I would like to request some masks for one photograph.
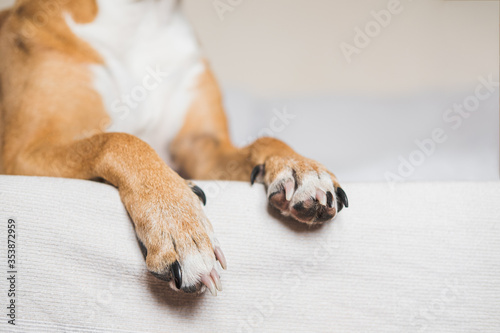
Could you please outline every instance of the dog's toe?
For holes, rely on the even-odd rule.
[[[337,182],[335,176],[318,163],[307,159],[301,160],[279,157],[274,157],[267,160],[266,164],[257,166],[252,172],[251,181],[262,180],[267,187],[269,203],[286,216],[290,216],[299,221],[310,224],[324,222],[333,219],[342,208],[348,206],[347,196]]]

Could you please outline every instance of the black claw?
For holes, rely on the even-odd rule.
[[[181,289],[182,283],[182,273],[180,265],[178,261],[177,261],[172,264],[171,269],[173,280],[174,278],[175,285],[177,289]]]
[[[205,207],[206,204],[206,200],[207,202],[206,196],[203,190],[199,187],[195,185],[191,188],[194,193],[199,197]]]
[[[329,208],[333,207],[333,195],[329,190],[326,194],[327,200],[327,204]]]
[[[341,205],[342,203],[341,207],[345,206],[347,208],[349,207],[348,200],[347,196],[343,189],[340,187],[339,186],[336,190],[336,193],[338,200],[339,198]],[[339,212],[341,209],[340,207]]]
[[[251,175],[251,179],[250,179],[252,186],[255,183],[256,179],[259,175],[259,174],[263,173],[264,169],[264,165],[262,163],[261,165],[257,165],[252,171]]]
[[[137,240],[139,244],[140,249],[143,255],[144,259],[146,259],[147,255],[147,249],[143,243],[138,239],[140,238],[137,238]]]

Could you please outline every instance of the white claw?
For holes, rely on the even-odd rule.
[[[204,275],[203,277],[202,275],[201,281],[209,290],[213,296],[217,296],[217,292],[216,287],[210,275]]]
[[[223,269],[226,270],[227,268],[227,262],[225,257],[220,247],[215,247],[214,252],[217,259],[220,263]]]
[[[293,180],[288,180],[285,184],[285,190],[286,200],[289,201],[290,201],[293,195],[294,191],[294,187],[295,185]]]
[[[320,203],[321,205],[326,206],[327,202],[327,200],[326,193],[321,190],[318,189],[316,192],[316,198]]]
[[[220,291],[222,291],[222,286],[219,275],[215,269],[212,269],[210,275],[215,283],[216,289]]]

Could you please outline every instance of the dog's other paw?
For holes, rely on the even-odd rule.
[[[206,201],[203,191],[192,183],[170,181],[167,187],[141,194],[141,200],[136,200],[134,207],[130,207],[143,254],[145,255],[147,268],[157,278],[167,281],[174,290],[181,290],[188,293],[201,292],[208,288],[214,296],[222,289],[219,275],[215,267],[217,259],[222,267],[226,268],[226,261],[219,244],[214,235],[213,228],[204,213],[201,204]]]
[[[348,207],[348,200],[345,193],[338,183],[335,176],[319,163],[299,156],[289,157],[273,156],[266,159],[265,164],[257,165],[253,170],[251,176],[251,184],[258,180],[266,185],[269,203],[280,211],[284,216],[290,216],[303,223],[312,224],[325,222],[335,217],[344,207]]]

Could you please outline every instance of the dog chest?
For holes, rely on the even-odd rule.
[[[111,123],[105,130],[134,134],[147,142],[167,160],[166,147],[180,129],[193,97],[192,91],[198,76],[204,69],[201,53],[195,37],[189,25],[176,7],[171,5],[172,1],[148,1],[130,2],[120,5],[106,0],[98,1],[99,11],[94,21],[86,24],[77,24],[69,16],[66,21],[74,33],[93,47],[103,57],[104,63],[88,65],[93,77],[94,88],[100,93],[104,105],[111,119]]]

